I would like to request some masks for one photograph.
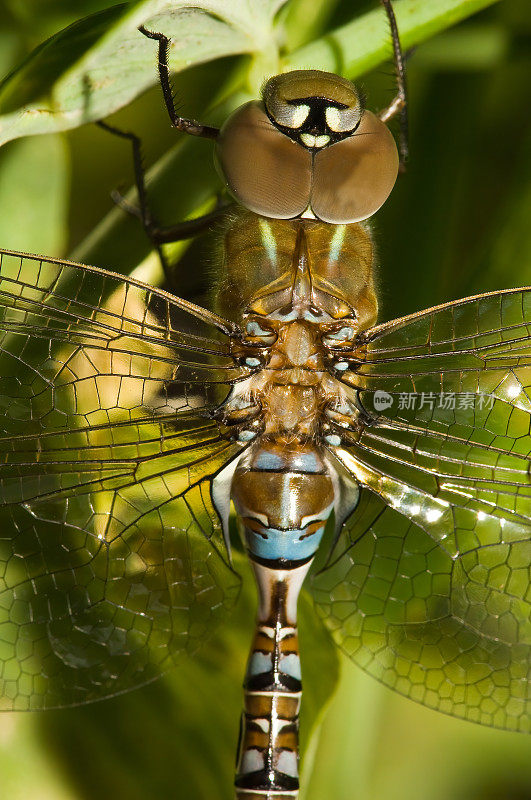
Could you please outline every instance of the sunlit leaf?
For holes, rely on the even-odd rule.
[[[273,46],[273,20],[277,10],[286,0],[269,0],[265,2],[237,0],[228,4],[222,0],[201,0],[191,3],[186,0],[138,0],[112,7],[74,23],[37,48],[22,65],[9,75],[0,86],[0,143],[28,134],[60,131],[102,118],[122,107],[156,81],[156,49],[153,42],[140,34],[137,28],[144,23],[150,29],[161,30],[172,39],[170,66],[176,71],[204,61],[235,54],[261,52]]]

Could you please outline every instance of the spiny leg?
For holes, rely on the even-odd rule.
[[[139,206],[136,208],[127,203],[118,193],[114,193],[113,198],[117,203],[129,213],[139,218],[146,232],[151,239],[151,234],[154,227],[154,221],[151,215],[147,202],[147,197],[145,179],[145,174],[143,165],[141,139],[132,132],[124,131],[101,120],[95,123],[104,130],[116,136],[126,139],[131,142],[133,155],[134,172]]]
[[[399,32],[391,0],[381,0],[387,15],[391,31],[397,86],[397,92],[391,103],[379,114],[381,120],[385,122],[400,114],[400,127],[399,144],[401,168],[403,170],[409,154],[408,139],[408,103],[405,59],[400,42]]]
[[[158,41],[158,69],[160,82],[166,107],[172,126],[179,130],[192,135],[212,139],[216,139],[219,133],[219,128],[203,125],[194,120],[182,117],[178,115],[175,108],[168,63],[168,55],[170,43],[170,39],[161,33],[147,30],[144,26],[140,26],[139,31],[149,38]]]
[[[123,131],[104,122],[99,122],[100,127],[115,135],[128,139],[132,143],[135,179],[139,201],[138,209],[127,203],[122,197],[115,193],[114,198],[125,211],[139,218],[151,242],[158,253],[167,279],[169,279],[169,266],[163,254],[161,245],[189,238],[203,231],[224,212],[228,204],[219,202],[214,210],[206,215],[171,226],[160,227],[152,216],[148,206],[140,140],[135,134]],[[147,30],[143,25],[138,30],[149,38],[158,41],[158,71],[165,104],[172,126],[191,135],[214,139],[218,137],[219,129],[209,126],[202,125],[196,121],[181,117],[177,113],[175,109],[168,65],[168,55],[170,40],[164,34]]]
[[[153,217],[148,205],[144,166],[143,165],[141,139],[131,132],[124,131],[103,121],[98,121],[97,125],[107,132],[130,141],[132,146],[135,181],[138,198],[138,207],[129,204],[118,191],[112,194],[114,200],[123,210],[139,219],[147,235],[158,254],[165,274],[166,280],[170,283],[170,268],[162,250],[161,245],[190,238],[204,231],[224,213],[229,204],[219,202],[213,211],[199,217],[169,226],[160,226]]]
[[[95,123],[104,130],[112,134],[128,140],[132,145],[135,182],[138,198],[138,207],[133,206],[126,201],[120,193],[116,191],[112,193],[113,199],[118,206],[128,213],[138,218],[158,255],[167,284],[171,282],[171,273],[169,265],[160,245],[153,233],[158,229],[148,207],[145,177],[142,156],[141,139],[131,132],[124,131],[101,120]]]

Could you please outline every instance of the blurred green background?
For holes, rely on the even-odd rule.
[[[476,292],[531,284],[531,115],[529,111],[531,64],[531,8],[528,0],[504,0],[418,46],[409,63],[411,160],[390,200],[374,220],[382,320]],[[0,798],[23,800],[196,800],[230,797],[243,674],[253,613],[254,589],[248,585],[237,612],[197,660],[183,665],[151,687],[90,707],[32,715],[3,714],[0,718]],[[341,659],[341,677],[319,728],[315,726],[306,753],[301,800],[525,800],[531,797],[531,742],[523,736],[486,729],[436,714],[390,692]],[[101,267],[130,272],[149,254],[148,243],[137,223],[112,206],[110,190],[131,185],[130,148],[90,124],[65,133],[16,139],[0,149],[0,246],[55,256],[75,256]],[[77,19],[118,4],[105,0],[0,0],[0,74],[6,74],[41,42]],[[208,142],[193,143],[189,150],[180,146],[155,170],[152,197],[155,214],[167,224],[209,200],[212,168]],[[320,37],[376,5],[362,0],[301,0],[287,5],[285,46],[297,46],[312,36]],[[187,115],[200,117],[215,97],[222,102],[229,92],[221,87],[249,65],[247,57],[232,57],[188,69],[175,79],[179,105]],[[114,116],[111,121],[142,136],[147,166],[155,164],[175,142],[156,86]],[[325,635],[305,603],[302,628],[303,669],[313,716],[336,682],[336,663]],[[182,294],[202,298],[213,266],[209,236],[193,244],[175,269],[174,288]],[[389,62],[360,80],[374,109],[383,106],[394,93],[392,66]],[[150,260],[144,274],[156,281],[156,260]],[[298,40],[297,18],[306,18],[303,40]],[[205,270],[189,270],[200,258]]]

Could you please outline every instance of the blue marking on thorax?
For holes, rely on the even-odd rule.
[[[267,450],[261,450],[258,454],[254,461],[253,466],[254,470],[279,471],[284,468],[284,459],[279,454],[271,452]]]
[[[258,471],[262,470],[267,471],[281,471],[289,469],[291,471],[306,473],[319,473],[323,471],[323,466],[318,454],[313,451],[291,454],[285,458],[279,453],[272,452],[264,449],[258,453],[253,463],[253,469]]]
[[[264,560],[270,560],[274,561],[280,559],[291,561],[304,560],[314,555],[320,543],[324,530],[324,524],[311,535],[305,535],[307,530],[280,530],[272,528],[264,528],[260,534],[246,528],[246,539],[250,553]]]

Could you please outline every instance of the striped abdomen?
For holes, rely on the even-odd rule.
[[[232,494],[241,524],[245,543],[256,576],[259,592],[258,620],[244,685],[245,697],[236,781],[237,800],[294,800],[298,795],[298,720],[302,688],[297,629],[297,604],[300,588],[315,554],[333,505],[333,483],[317,448],[262,438],[252,450],[250,456],[236,471],[232,487]]]

